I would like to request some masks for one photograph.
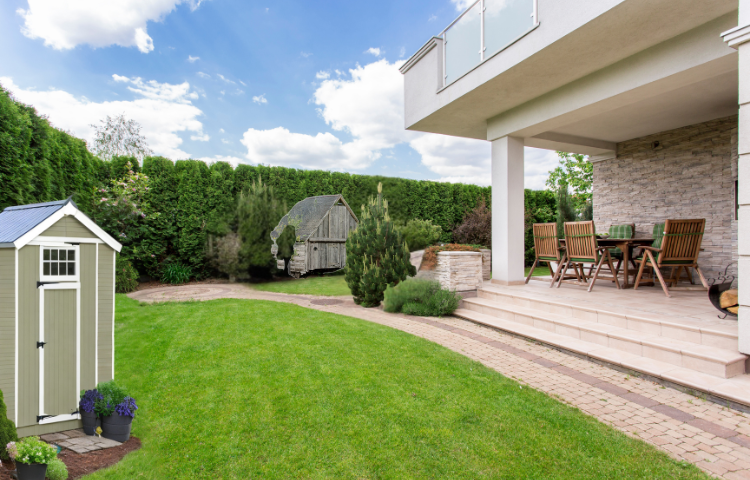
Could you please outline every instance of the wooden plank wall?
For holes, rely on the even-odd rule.
[[[7,409],[8,418],[15,421],[15,411],[16,407],[15,400],[15,346],[16,342],[15,333],[15,314],[16,283],[15,273],[16,267],[15,262],[16,250],[12,248],[2,248],[0,252],[0,391],[2,391]]]
[[[320,242],[308,241],[308,270],[343,268],[346,262],[346,251],[344,242]],[[311,238],[338,240],[345,240],[348,236],[348,232],[356,228],[357,222],[344,205],[335,205],[326,215],[315,233]]]

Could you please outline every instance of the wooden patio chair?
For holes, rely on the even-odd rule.
[[[541,262],[546,262],[552,275],[550,286],[553,286],[559,274],[565,258],[564,247],[560,246],[556,223],[545,223],[541,224],[533,224],[534,248],[535,256],[535,260],[525,281],[527,285],[535,269]],[[558,263],[556,271],[552,274],[552,262]],[[576,274],[578,279],[578,273],[576,269]]]
[[[598,278],[614,281],[618,289],[621,288],[616,274],[609,277],[598,277],[605,260],[612,274],[615,271],[609,251],[611,247],[600,247],[597,242],[594,221],[584,221],[582,222],[568,222],[564,224],[566,244],[566,257],[563,272],[569,267],[571,263],[581,265],[583,270],[583,264],[596,264],[596,269],[589,283],[585,277],[583,282],[571,282],[583,286],[588,285],[589,293],[593,288],[595,283]],[[563,281],[562,275],[557,284],[558,289]]]
[[[699,276],[702,284],[706,289],[710,288],[697,262],[705,229],[705,219],[690,219],[688,220],[666,220],[663,229],[663,234],[661,238],[657,237],[657,229],[660,225],[654,226],[655,240],[651,247],[642,247],[642,255],[634,261],[640,265],[634,288],[637,289],[640,284],[645,267],[651,267],[661,285],[666,296],[670,298],[667,282],[672,286],[676,285],[684,268],[692,284],[692,278],[689,269],[694,268]],[[666,282],[661,272],[661,267],[672,267],[672,275]]]
[[[635,224],[610,225],[608,232],[608,239],[629,239],[633,238],[635,231]],[[623,253],[619,248],[615,247],[610,252],[611,257],[618,260],[615,270],[615,274],[619,274],[623,259],[624,258]],[[591,275],[595,266],[592,264],[590,268],[589,275]],[[631,258],[631,262],[637,270],[637,267]]]

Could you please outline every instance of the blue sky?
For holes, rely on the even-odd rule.
[[[489,143],[409,132],[403,130],[402,79],[397,67],[428,39],[439,32],[458,14],[464,0],[355,2],[347,1],[297,1],[263,2],[243,0],[108,0],[5,0],[0,8],[0,82],[22,101],[36,106],[55,125],[90,141],[94,124],[106,116],[122,113],[138,121],[154,152],[174,159],[194,158],[324,169],[414,178],[487,184],[489,176]],[[547,171],[556,164],[553,153],[528,148],[526,187],[542,188]]]

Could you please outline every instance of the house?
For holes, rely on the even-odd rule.
[[[741,226],[750,221],[750,106],[750,0],[478,0],[403,64],[406,129],[491,141],[493,237],[493,284],[478,296],[485,299],[484,312],[503,311],[498,301],[524,297],[513,315],[538,315],[529,326],[577,339],[578,344],[551,337],[544,341],[596,358],[594,344],[634,356],[628,358],[599,350],[599,359],[685,386],[703,374],[710,376],[691,386],[724,399],[750,404],[750,393],[741,394],[740,384],[716,379],[746,378],[744,364],[750,351],[750,230]],[[547,291],[547,302],[531,286],[520,286],[524,280],[524,146],[585,154],[593,164],[593,207],[597,230],[604,231],[612,224],[637,224],[637,235],[650,235],[653,225],[669,218],[706,218],[706,228],[699,263],[706,276],[715,276],[729,265],[729,273],[738,275],[741,305],[738,322],[721,321],[705,306],[705,292],[682,293],[679,301],[658,298],[645,289],[610,292],[582,296],[572,290]],[[588,318],[595,322],[611,322],[609,327],[565,323],[567,318]],[[638,315],[642,333],[638,333],[626,314]],[[541,338],[545,334],[528,330],[523,335]],[[692,309],[681,311],[680,300]],[[678,334],[667,325],[680,325]],[[674,365],[684,370],[668,373]],[[698,367],[707,358],[713,363]]]
[[[81,424],[78,409],[79,392],[114,378],[114,296],[116,255],[122,246],[79,210],[73,201],[69,200],[5,208],[0,214],[0,388],[3,392],[8,409],[8,417],[15,422],[20,436],[37,435],[78,428]]]
[[[271,234],[273,242],[272,253],[276,256],[278,249],[276,241],[288,225],[294,227],[296,239],[293,254],[288,266],[288,273],[297,278],[310,271],[340,269],[346,265],[346,240],[350,231],[356,228],[358,219],[341,194],[309,197],[297,203],[281,220]]]

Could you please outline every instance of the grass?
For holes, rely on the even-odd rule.
[[[326,296],[337,296],[352,295],[346,283],[344,275],[333,275],[331,276],[322,276],[308,277],[300,279],[288,279],[256,284],[248,284],[252,288],[258,290],[270,292],[292,294],[302,294]]]
[[[373,323],[281,303],[245,300],[228,300],[144,305],[118,294],[116,327],[118,381],[127,386],[140,405],[133,432],[143,440],[143,447],[112,468],[90,475],[87,479],[243,478],[368,479],[433,478],[467,479],[522,478],[608,479],[612,478],[685,479],[708,478],[692,465],[676,462],[644,442],[629,437],[572,408],[447,349],[417,337]]]
[[[539,276],[551,276],[551,274],[548,266],[538,266],[534,269],[534,273],[533,275],[534,277]],[[529,272],[531,269],[531,267],[526,267],[524,276],[528,276]]]

